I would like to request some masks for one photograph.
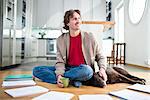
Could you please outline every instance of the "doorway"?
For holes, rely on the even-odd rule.
[[[115,21],[116,23],[114,33],[114,42],[117,43],[124,43],[124,34],[125,36],[124,31],[124,7],[123,2],[125,1],[121,0],[120,2],[115,9]]]

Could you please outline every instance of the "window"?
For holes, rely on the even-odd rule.
[[[144,13],[145,8],[146,4],[146,1],[148,0],[130,0],[129,3],[129,16],[130,20],[133,24],[137,24],[141,19]]]

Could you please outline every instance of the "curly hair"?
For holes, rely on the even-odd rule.
[[[64,24],[63,28],[67,30],[69,30],[69,26],[67,25],[69,22],[70,18],[72,18],[74,13],[76,13],[74,12],[78,13],[81,17],[80,10],[76,9],[75,10],[71,9],[71,10],[66,11],[64,17],[64,22],[63,20]]]

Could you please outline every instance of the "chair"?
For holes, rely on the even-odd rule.
[[[114,43],[113,46],[111,53],[111,56],[108,56],[107,59],[107,63],[110,64],[117,64],[115,65],[120,64],[124,64],[125,66],[125,49],[126,43]]]

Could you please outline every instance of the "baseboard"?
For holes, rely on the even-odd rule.
[[[126,63],[127,66],[131,66],[141,68],[146,70],[150,70],[150,67],[142,66],[139,65]]]
[[[0,70],[5,70],[15,68],[19,66],[21,64],[16,64],[12,65],[0,67]]]

